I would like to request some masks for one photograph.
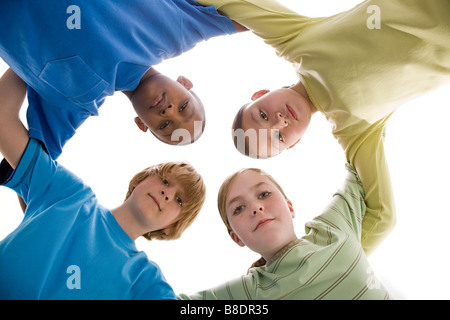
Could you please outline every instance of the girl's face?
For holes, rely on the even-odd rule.
[[[250,142],[250,150],[254,150],[261,157],[266,157],[275,156],[285,149],[295,144],[303,135],[311,119],[311,113],[309,104],[305,98],[297,92],[289,88],[283,88],[268,93],[250,104],[245,108],[242,114],[242,129],[247,133],[249,129],[254,132],[258,138],[256,142]]]
[[[228,220],[232,229],[230,235],[235,242],[241,246],[247,246],[252,250],[260,254],[267,260],[286,245],[297,238],[295,234],[292,218],[294,217],[294,211],[291,203],[267,177],[257,172],[249,170],[244,172],[238,176],[231,186],[226,201],[226,212]]]
[[[185,195],[182,188],[171,174],[167,174],[167,178],[161,178],[158,174],[148,177],[136,186],[128,200],[132,205],[133,212],[134,216],[142,227],[148,232],[163,229],[171,225],[179,219]]]

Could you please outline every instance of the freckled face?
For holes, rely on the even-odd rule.
[[[171,144],[185,143],[186,141],[173,140],[172,134],[177,129],[183,129],[188,131],[192,142],[201,132],[198,125],[195,128],[196,122],[205,122],[205,115],[203,107],[197,97],[181,83],[173,80],[161,74],[157,74],[146,79],[136,90],[131,101],[138,116],[141,120],[157,138],[166,143]]]
[[[243,110],[242,117],[242,127],[245,132],[249,129],[255,131],[258,141],[250,144],[250,149],[255,150],[258,155],[264,157],[268,157],[276,155],[285,149],[296,143],[303,135],[307,128],[311,119],[311,115],[309,111],[309,105],[305,98],[295,91],[288,88],[283,88],[268,93],[250,104]],[[261,142],[262,138],[266,140]]]
[[[296,238],[292,219],[294,212],[288,201],[279,190],[268,178],[255,171],[244,171],[233,183],[230,188],[226,203],[226,212],[232,231],[230,235],[235,242],[242,246],[247,246],[252,250],[259,253],[264,257],[268,257],[272,255]]]

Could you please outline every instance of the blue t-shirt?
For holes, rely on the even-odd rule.
[[[134,0],[82,1],[70,2],[58,0],[46,0],[44,6],[41,1],[24,0],[0,1],[0,55],[13,70],[29,85],[28,94],[29,106],[27,116],[30,136],[43,141],[53,160],[59,156],[66,141],[71,138],[77,128],[89,117],[98,114],[98,109],[107,97],[117,91],[134,90],[147,70],[151,67],[191,49],[199,42],[217,36],[236,33],[232,20],[218,14],[214,7],[204,7],[192,0]]]
[[[176,299],[173,289],[166,281],[158,265],[148,259],[145,253],[137,250],[134,242],[124,231],[117,222],[110,211],[99,204],[91,189],[69,171],[50,158],[37,140],[31,139],[18,166],[14,172],[4,159],[0,167],[1,183],[17,192],[28,204],[23,221],[15,230],[0,242],[0,299]]]

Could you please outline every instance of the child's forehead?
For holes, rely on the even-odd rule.
[[[254,170],[248,170],[243,172],[242,172],[236,177],[235,181],[231,184],[228,198],[231,198],[232,195],[236,196],[240,194],[245,195],[248,191],[256,190],[260,187],[265,186],[269,186],[273,187],[273,183],[267,176],[267,175],[262,172],[258,172]]]

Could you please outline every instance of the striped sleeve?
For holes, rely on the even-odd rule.
[[[179,298],[183,300],[254,300],[255,283],[252,279],[252,277],[247,275],[248,276],[243,276],[227,282],[217,287],[211,289],[188,295],[186,294],[180,294]]]
[[[331,241],[326,237],[331,237],[332,230],[337,230],[341,232],[353,234],[359,239],[361,238],[362,226],[363,221],[366,210],[366,206],[364,200],[364,191],[360,180],[354,168],[346,164],[347,174],[344,185],[334,194],[333,198],[321,215],[317,217],[312,221],[306,224],[306,232],[313,234],[313,239],[319,235],[319,232],[315,231],[315,225],[321,225],[323,229],[328,231],[320,233],[322,238],[321,244],[325,245]]]

